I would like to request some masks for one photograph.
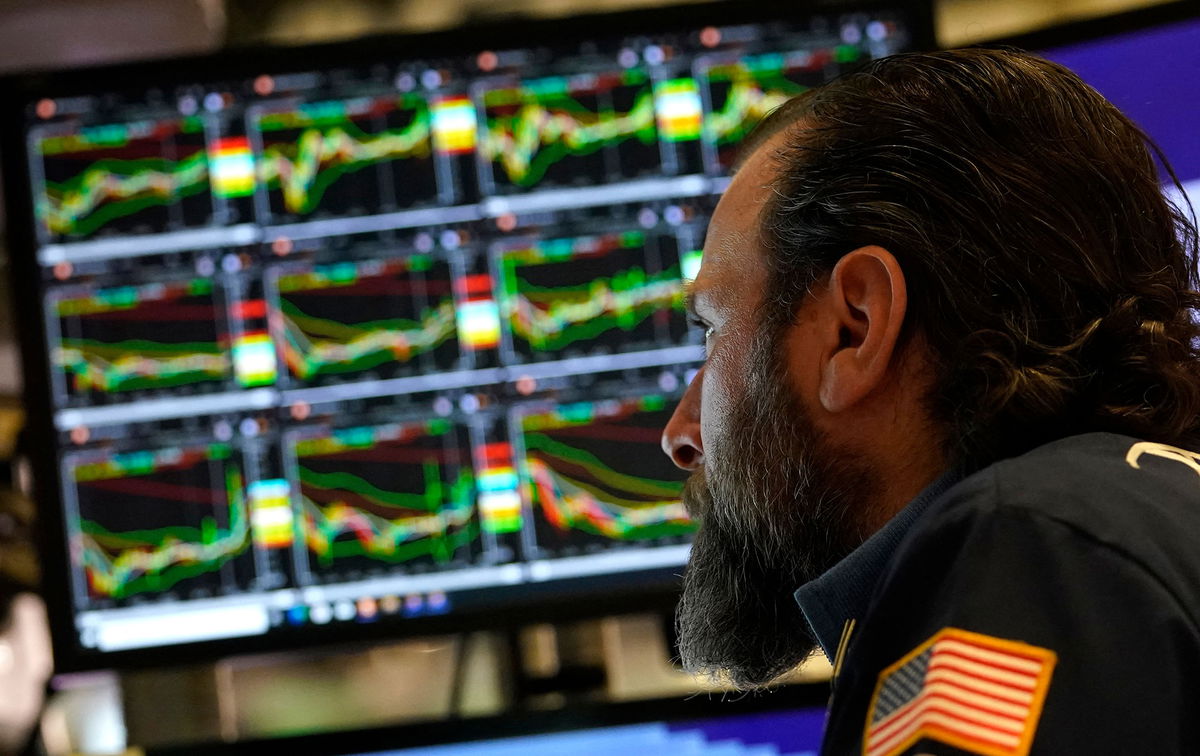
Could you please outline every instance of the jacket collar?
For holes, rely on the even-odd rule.
[[[951,469],[929,485],[860,546],[819,577],[798,588],[794,595],[816,640],[832,662],[845,621],[853,619],[861,621],[867,610],[874,591],[894,553],[921,514],[940,496],[964,476],[959,470]]]

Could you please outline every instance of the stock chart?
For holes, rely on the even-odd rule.
[[[749,56],[722,61],[711,61],[704,65],[701,74],[711,106],[704,127],[705,142],[710,148],[717,164],[714,169],[725,170],[733,163],[737,146],[761,119],[791,97],[820,85],[833,78],[841,64],[851,64],[860,58],[859,50],[848,45],[835,48]]]
[[[302,639],[311,626],[400,621],[437,613],[486,613],[561,601],[585,606],[605,591],[669,590],[686,561],[694,526],[680,500],[684,477],[660,449],[660,433],[704,358],[702,340],[686,322],[683,293],[700,268],[705,230],[741,141],[771,109],[862,61],[899,51],[911,43],[905,12],[839,13],[705,27],[682,10],[678,28],[562,36],[547,32],[543,43],[490,49],[396,47],[391,57],[318,66],[302,52],[296,69],[200,71],[144,89],[135,80],[69,97],[41,94],[23,105],[24,132],[27,172],[13,186],[28,192],[31,238],[40,320],[26,329],[42,352],[49,398],[34,422],[46,423],[65,526],[63,553],[47,557],[66,567],[79,658],[234,638]]]
[[[680,252],[676,237],[633,230],[589,236],[500,243],[497,258],[502,290],[500,307],[509,340],[510,361],[516,362],[557,357],[574,352],[602,351],[606,353],[680,343],[688,331],[682,315],[683,287]]]
[[[43,189],[35,204],[44,236],[50,240],[83,239],[102,234],[147,233],[204,225],[212,216],[209,163],[204,123],[198,116],[156,120],[146,120],[54,130],[35,140]]]
[[[291,375],[298,381],[313,383],[324,377],[372,371],[389,376],[454,368],[458,361],[456,315],[449,264],[422,254],[404,258],[308,266],[305,270],[282,273],[275,282],[278,293],[274,320],[279,326],[276,337]]]
[[[312,571],[338,575],[392,565],[438,567],[469,560],[479,531],[469,447],[460,427],[441,420],[341,429],[296,441],[294,449],[299,477],[302,527]]]
[[[254,572],[250,557],[250,520],[243,490],[243,475],[229,445],[214,444],[202,447],[174,448],[118,454],[74,466],[71,473],[77,496],[77,517],[71,525],[86,580],[88,597],[95,600],[123,600],[138,596],[170,593],[177,598],[218,596],[248,588]]]
[[[566,404],[520,415],[519,424],[527,495],[536,524],[535,537],[539,553],[559,554],[585,552],[620,542],[670,541],[690,534],[694,529],[679,499],[685,474],[674,467],[660,451],[660,436],[673,407],[664,396],[649,395],[641,397]]]
[[[480,150],[482,162],[486,164],[484,187],[498,193],[538,187],[592,185],[652,174],[661,169],[652,84],[646,71],[635,69],[627,71],[541,79],[486,90],[481,97],[487,121]]]
[[[377,213],[437,201],[438,189],[433,158],[430,106],[420,95],[397,95],[303,104],[291,109],[267,110],[257,114],[254,127],[262,142],[257,178],[267,194],[269,217],[285,219],[324,215],[344,215]]]
[[[66,395],[73,399],[102,399],[129,392],[225,382],[231,371],[229,348],[222,335],[224,321],[211,279],[195,278],[189,280],[105,288],[64,296],[55,302],[60,337],[53,361],[65,379]]]

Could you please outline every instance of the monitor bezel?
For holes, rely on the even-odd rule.
[[[103,652],[79,644],[69,586],[70,571],[56,449],[50,367],[45,353],[46,331],[41,305],[42,285],[17,285],[40,281],[32,186],[27,173],[26,108],[40,98],[171,86],[196,81],[248,80],[257,75],[319,69],[347,68],[379,61],[472,53],[497,47],[496,40],[506,40],[502,48],[569,43],[602,36],[770,21],[790,16],[893,10],[909,15],[911,49],[933,49],[934,41],[931,2],[891,3],[870,0],[746,3],[741,0],[723,1],[560,18],[507,20],[427,33],[387,35],[316,45],[229,50],[204,55],[126,63],[67,71],[24,73],[0,78],[0,167],[4,181],[13,305],[20,349],[27,416],[26,439],[34,482],[33,496],[39,503],[37,528],[42,567],[42,592],[48,607],[57,672],[115,668],[132,669],[208,661],[230,656],[329,645],[349,645],[475,629],[505,629],[540,621],[555,622],[639,611],[671,612],[678,595],[680,567],[591,579],[591,589],[583,598],[555,596],[555,586],[532,586],[497,609],[417,618],[391,623],[308,626],[300,638],[265,635]],[[570,582],[587,588],[587,578]],[[394,55],[400,45],[405,55]]]

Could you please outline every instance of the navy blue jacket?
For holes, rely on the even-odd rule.
[[[951,473],[934,484],[880,532],[826,575],[797,591],[798,600],[822,646],[835,662],[835,680],[822,756],[916,754],[1096,754],[1149,755],[1200,754],[1200,454],[1113,434],[1095,433],[1060,440],[959,479]]]

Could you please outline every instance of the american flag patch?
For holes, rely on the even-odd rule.
[[[863,741],[863,756],[890,756],[901,753],[925,737],[969,752],[991,756],[1025,756],[1030,749],[1056,659],[1056,653],[1036,646],[946,627],[880,675],[869,710]]]

